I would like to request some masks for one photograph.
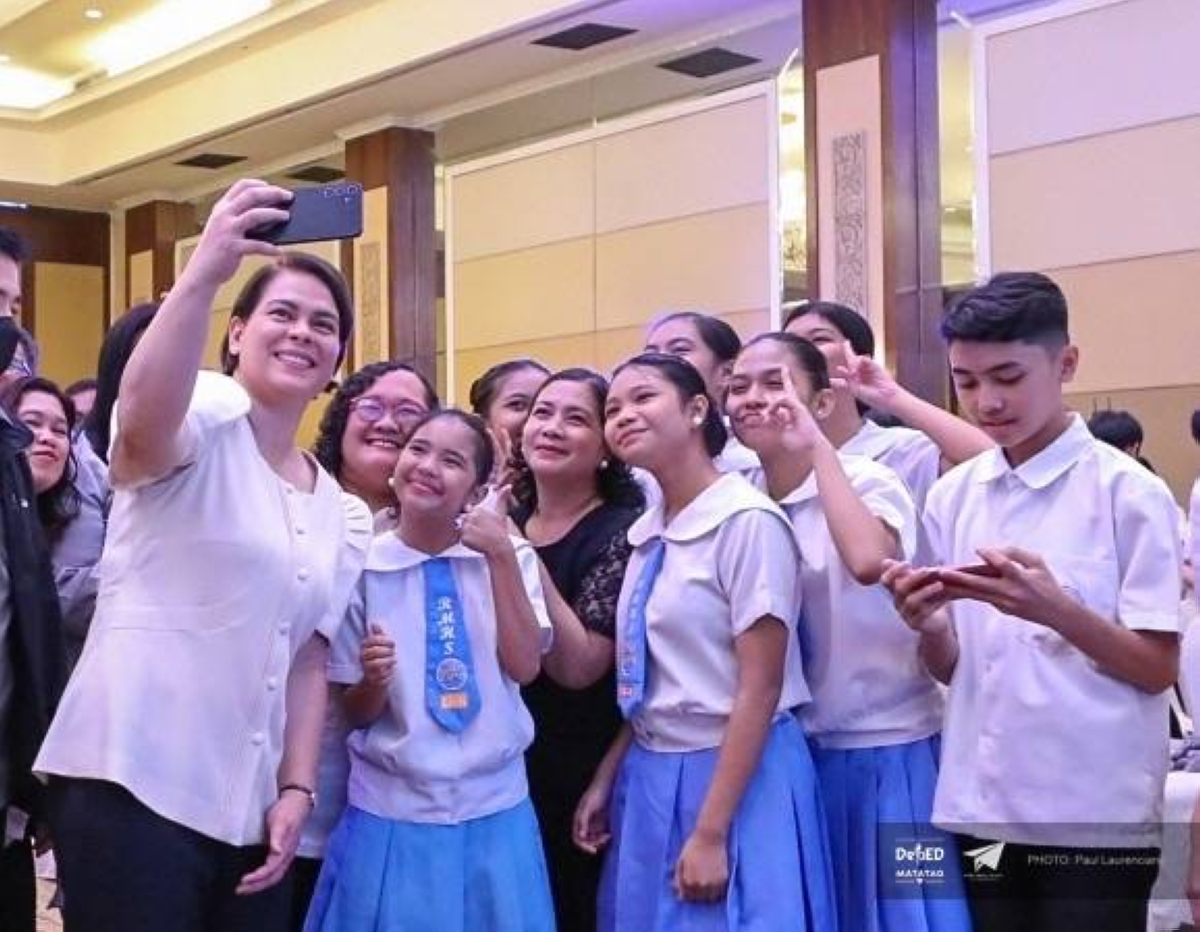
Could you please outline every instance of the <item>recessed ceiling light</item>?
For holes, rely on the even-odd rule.
[[[102,19],[104,15],[103,11],[97,8],[89,8],[85,10],[83,15],[90,20],[98,20]]]

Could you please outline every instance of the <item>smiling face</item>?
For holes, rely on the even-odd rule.
[[[1063,406],[1062,385],[1072,379],[1078,362],[1078,352],[1072,345],[1055,348],[1026,342],[981,342],[956,340],[949,344],[949,360],[957,396],[965,414],[1005,451],[1010,461],[1017,465],[1047,446],[1067,425],[1069,417]]]
[[[647,337],[644,351],[663,353],[684,358],[695,367],[704,380],[709,396],[719,401],[724,395],[730,364],[721,362],[705,342],[694,322],[685,317],[676,317],[665,321],[652,329]]]
[[[452,520],[459,515],[480,489],[479,465],[480,455],[480,437],[457,417],[447,414],[431,418],[414,432],[401,451],[397,461],[393,479],[395,493],[404,519],[428,518]]]
[[[515,445],[519,442],[533,399],[547,377],[545,372],[535,366],[523,366],[503,377],[497,389],[496,395],[488,409],[486,418],[489,428],[507,433]]]
[[[799,364],[794,354],[779,342],[767,339],[752,343],[744,349],[735,362],[730,381],[727,402],[727,413],[737,436],[743,444],[764,459],[783,449],[778,425],[772,423],[768,416],[770,406],[785,395],[784,370],[789,374],[800,400],[820,420],[827,412],[830,400],[828,391],[814,391],[810,376]]]
[[[595,390],[587,383],[562,379],[547,384],[537,396],[525,425],[522,440],[522,448],[526,462],[537,479],[575,480],[585,483],[594,483],[597,470],[606,453],[601,411],[598,406]]]
[[[428,401],[424,385],[416,375],[406,370],[397,370],[380,375],[361,395],[352,400],[341,445],[341,466],[339,479],[347,490],[364,498],[374,507],[393,500],[388,481],[395,469],[402,445],[414,427],[428,413]]]
[[[704,450],[703,425],[710,399],[700,396],[684,399],[676,385],[651,366],[630,365],[620,370],[611,383],[605,407],[605,435],[610,449],[626,463],[659,474],[681,458],[680,454],[692,443]]]
[[[34,433],[34,440],[28,452],[28,459],[35,490],[39,495],[51,488],[61,480],[67,465],[70,449],[70,425],[67,414],[58,398],[43,391],[29,390],[22,396],[17,408],[17,418]]]
[[[234,318],[229,324],[229,350],[238,359],[235,375],[253,396],[269,403],[305,404],[325,389],[334,374],[340,350],[339,317],[334,299],[328,288],[316,277],[294,269],[282,268],[267,284],[257,305],[246,319]]]
[[[786,331],[807,340],[817,347],[825,357],[830,372],[835,373],[846,364],[845,349],[846,336],[831,322],[819,314],[810,312],[797,317],[788,324]]]

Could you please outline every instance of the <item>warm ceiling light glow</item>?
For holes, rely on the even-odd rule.
[[[6,54],[0,53],[0,64],[9,62],[11,60],[10,56]]]
[[[29,69],[17,67],[9,64],[0,64],[0,107],[20,109],[35,109],[67,95],[74,88],[70,81],[56,78]]]
[[[84,11],[84,17],[90,20],[98,20],[102,19],[104,15],[103,11],[97,8],[89,8]]]
[[[90,56],[111,75],[115,76],[172,53],[240,23],[269,9],[272,0],[163,0],[149,11],[117,25],[95,40],[90,47]]]

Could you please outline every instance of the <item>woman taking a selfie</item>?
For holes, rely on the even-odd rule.
[[[310,255],[284,254],[248,234],[285,218],[289,192],[254,180],[236,183],[214,207],[195,253],[134,351],[123,378],[110,463],[114,499],[96,613],[87,644],[37,761],[36,771],[50,776],[51,819],[66,898],[64,917],[68,932],[261,932],[283,928],[287,918],[286,890],[279,887],[311,807],[325,703],[325,669],[329,645],[361,566],[370,532],[369,513],[295,444],[303,409],[326,387],[343,357],[353,321],[346,283],[334,268]],[[223,354],[225,375],[199,371],[216,292],[252,253],[275,260],[252,276],[234,304]]]

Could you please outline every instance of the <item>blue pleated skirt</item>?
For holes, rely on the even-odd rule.
[[[555,932],[555,919],[537,820],[528,798],[509,810],[454,825],[424,824],[384,819],[349,806],[332,834],[303,932]]]
[[[884,747],[843,750],[814,748],[813,752],[828,820],[841,929],[856,932],[969,932],[971,924],[960,868],[960,862],[954,837],[930,825],[941,741],[937,735],[914,742]],[[918,843],[927,851],[942,851],[935,861],[912,861]],[[918,882],[904,878],[926,867],[935,877]],[[906,852],[910,859],[899,858],[897,848]]]
[[[730,881],[724,902],[698,903],[680,901],[673,888],[674,871],[681,849],[692,832],[713,776],[719,749],[679,753],[652,752],[633,743],[625,758],[615,786],[610,812],[613,840],[606,859],[599,896],[598,929],[603,932],[835,932],[837,928],[829,849],[817,781],[806,740],[795,718],[787,716],[772,725],[761,760],[736,813],[728,838]]]

